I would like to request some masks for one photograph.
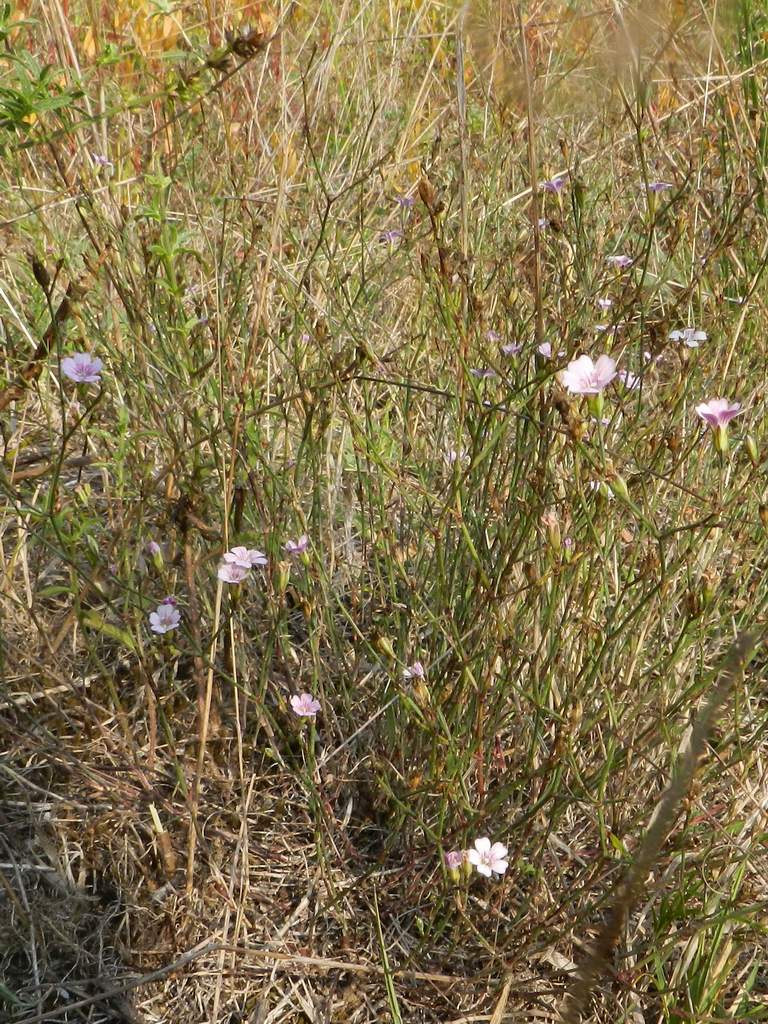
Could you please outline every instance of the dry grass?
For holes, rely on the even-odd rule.
[[[762,119],[768,21],[756,4],[447,4],[435,2],[167,3],[27,0],[0,61],[4,159],[0,507],[0,779],[0,1008],[17,1024],[40,1021],[399,1022],[554,1021],[617,893],[622,913],[584,1020],[671,1023],[765,1019],[765,648],[768,493],[765,476],[766,132]],[[725,651],[747,631],[757,651],[727,695],[689,785],[670,807],[661,847],[641,844]],[[611,350],[643,385],[606,391],[604,426],[559,385],[555,369],[579,353]],[[508,844],[510,868],[502,881],[449,877],[442,856],[483,834]],[[719,393],[742,402],[728,453],[716,453],[693,408]],[[264,549],[270,561],[239,593],[216,579],[219,557],[236,543]],[[105,360],[101,385],[77,387],[61,375],[61,357],[85,349]],[[159,637],[146,616],[168,594],[179,600],[181,627]],[[322,702],[316,721],[296,720],[287,698],[307,690]],[[669,340],[669,331],[691,324],[709,333],[698,350]],[[568,172],[565,191],[531,193],[531,184]],[[625,273],[607,266],[605,256],[624,251],[636,260]],[[308,554],[292,559],[283,544],[307,532]],[[410,686],[401,672],[419,658],[427,679]],[[534,352],[541,337],[564,355],[550,362]],[[652,199],[645,186],[660,178],[673,186]]]

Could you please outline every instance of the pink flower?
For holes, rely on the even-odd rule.
[[[695,410],[698,416],[714,429],[726,427],[730,420],[742,412],[742,408],[740,403],[717,397],[697,406]]]
[[[624,269],[632,265],[634,261],[631,257],[623,254],[617,254],[606,257],[606,262],[622,269]]]
[[[550,342],[542,342],[537,348],[538,354],[545,358],[550,360],[554,358],[552,347]],[[565,350],[559,350],[556,356],[561,357],[565,354]]]
[[[683,342],[686,347],[693,348],[698,348],[701,341],[706,341],[708,336],[705,331],[697,329],[693,327],[687,327],[682,329],[677,329],[670,332],[669,337],[670,340]]]
[[[465,852],[460,850],[458,851],[450,851],[445,853],[445,862],[446,866],[449,871],[455,871],[461,867],[465,858]]]
[[[601,309],[606,310],[613,306],[613,300],[609,298],[597,298],[597,303]]]
[[[587,489],[609,500],[613,500],[614,496],[613,493],[605,482],[593,479],[587,482]]]
[[[494,329],[488,329],[486,333],[486,337],[488,341],[493,342],[501,342],[501,334]]]
[[[410,680],[416,678],[422,679],[425,678],[425,669],[420,661],[417,661],[404,669],[402,675],[405,680]]]
[[[398,240],[404,237],[403,231],[399,229],[390,229],[380,232],[378,238],[379,242],[393,243]]]
[[[102,360],[86,352],[80,352],[61,360],[61,371],[68,378],[78,383],[98,383],[101,379],[100,375],[103,365]]]
[[[469,849],[467,855],[469,862],[475,866],[479,873],[487,877],[491,877],[492,873],[504,874],[508,867],[507,855],[508,851],[506,846],[498,842],[492,844],[488,837],[477,838],[474,844],[474,849]]]
[[[566,176],[559,176],[553,179],[544,181],[540,185],[541,190],[552,193],[559,193],[566,185]]]
[[[500,346],[501,353],[507,356],[513,356],[519,354],[522,349],[522,345],[515,343],[508,343]]]
[[[656,181],[652,182],[649,182],[647,186],[647,190],[652,193],[657,194],[669,189],[673,187],[673,184],[665,181]]]
[[[565,370],[561,372],[560,377],[561,382],[572,394],[599,395],[605,388],[617,375],[617,364],[609,355],[602,354],[595,363],[588,355],[583,355],[570,362]]]
[[[321,704],[307,692],[291,696],[290,701],[292,709],[297,716],[302,717],[314,717],[321,709]]]
[[[308,549],[309,543],[309,539],[308,535],[304,534],[295,541],[291,540],[287,541],[283,546],[283,550],[290,555],[299,555],[303,553]]]
[[[218,566],[217,575],[220,580],[228,584],[239,584],[249,576],[249,569],[233,562],[223,562]]]
[[[243,546],[237,546],[224,554],[223,559],[225,563],[233,564],[245,569],[249,569],[255,566],[263,566],[267,564],[267,559],[264,553],[256,549],[248,549]]]
[[[447,465],[452,466],[457,462],[465,462],[469,456],[468,450],[464,447],[458,449],[452,448],[445,451],[444,450],[443,457]]]
[[[499,375],[493,369],[487,368],[470,368],[470,374],[479,379],[492,379],[497,377]]]
[[[149,614],[150,627],[152,631],[158,634],[164,634],[178,627],[181,619],[180,613],[176,607],[174,598],[167,598],[157,606],[156,610]]]
[[[636,390],[640,388],[641,382],[641,377],[638,375],[626,370],[617,370],[617,377],[628,390]]]

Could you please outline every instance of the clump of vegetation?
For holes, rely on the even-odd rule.
[[[644,0],[587,10],[571,3],[329,3],[21,0],[0,5],[0,143],[4,161],[0,368],[2,613],[0,905],[9,922],[1,954],[0,1004],[14,1022],[112,1020],[392,1022],[546,1020],[699,1022],[766,1019],[763,758],[768,493],[765,462],[766,132],[762,119],[768,17],[757,2],[697,6]]]

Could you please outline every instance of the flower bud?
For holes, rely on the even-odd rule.
[[[598,394],[588,396],[588,406],[591,416],[599,422],[601,422],[604,405],[604,396],[602,392]]]
[[[541,524],[545,529],[548,542],[555,553],[560,552],[562,539],[559,522],[556,513],[551,509],[544,512],[541,518]]]
[[[161,546],[155,541],[149,541],[146,546],[146,552],[150,557],[155,568],[158,572],[162,571],[164,563],[163,555]]]
[[[727,429],[726,425],[720,425],[715,428],[713,436],[715,449],[721,454],[726,454],[729,448],[729,442]]]
[[[437,197],[434,187],[426,177],[422,177],[419,182],[418,187],[418,192],[421,199],[424,204],[430,211],[434,212]]]
[[[745,442],[748,455],[752,464],[756,468],[758,468],[760,464],[760,457],[756,442],[753,436],[750,434],[746,436]]]
[[[380,635],[375,638],[374,646],[378,652],[395,661],[396,656],[392,642],[389,637]]]
[[[610,487],[613,494],[629,503],[630,499],[627,484],[623,477],[619,474],[615,474],[610,481]]]
[[[287,561],[280,561],[277,565],[277,587],[279,595],[284,595],[286,591],[290,578],[291,564]]]

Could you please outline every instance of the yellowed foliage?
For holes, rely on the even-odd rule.
[[[273,149],[274,154],[275,164],[285,175],[287,179],[292,179],[298,170],[299,162],[298,156],[295,148],[292,139],[283,135],[279,130],[275,130],[270,139],[270,143]]]
[[[182,25],[183,10],[180,6],[173,14],[159,13],[155,5],[147,0],[119,0],[112,9],[112,25],[114,32],[118,34],[131,33],[140,52],[145,56],[150,56],[154,53],[170,49],[176,45]]]
[[[655,82],[676,77],[682,68],[695,70],[704,61],[711,39],[708,21],[688,0],[631,0],[612,9],[598,0],[578,4],[548,0],[519,4],[514,0],[470,0],[467,25],[479,71],[490,78],[494,89],[506,102],[525,105],[525,80],[519,14],[521,10],[525,41],[534,87],[534,102],[563,107],[593,107],[599,93],[608,98],[615,86],[632,90],[641,79],[645,88],[653,90]]]

